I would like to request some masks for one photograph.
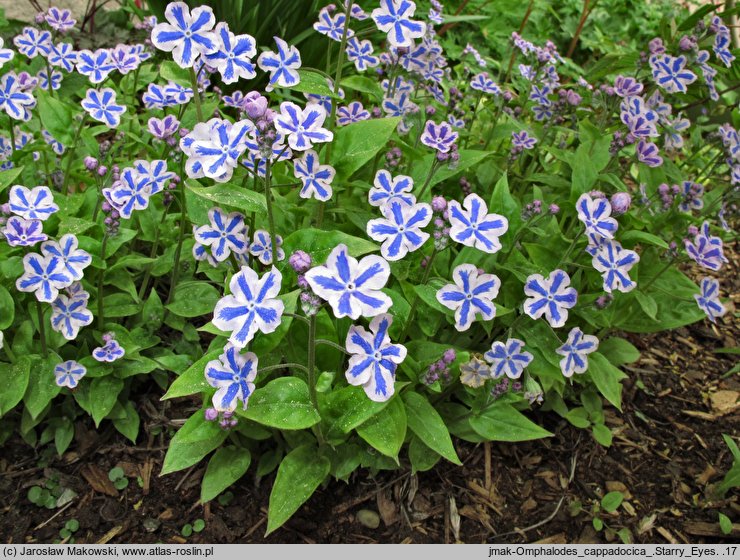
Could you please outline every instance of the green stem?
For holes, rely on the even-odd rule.
[[[421,200],[427,189],[435,172],[437,171],[438,163],[435,156],[432,160],[432,164],[426,178],[419,195],[418,199]]]
[[[411,305],[408,317],[403,330],[399,339],[401,344],[407,339],[408,331],[414,317],[419,300],[418,294],[415,295]],[[432,271],[434,260],[438,252],[435,246],[428,262],[420,285],[425,286]]]
[[[87,120],[87,114],[85,112],[76,131],[72,146],[67,156],[68,158],[63,180],[62,193],[65,197],[68,193],[68,188],[72,164],[82,129]]]
[[[309,387],[311,401],[314,409],[318,411],[318,400],[316,388],[316,374],[315,369],[316,347],[316,314],[310,316],[309,321],[308,354],[307,382]],[[315,426],[314,432],[320,445],[323,446],[324,441],[320,426]]]
[[[7,356],[11,363],[16,363],[17,359],[10,346],[10,341],[6,341],[3,347]]]
[[[643,293],[647,293],[647,291],[659,277],[671,267],[675,263],[677,259],[672,258],[660,269],[656,275],[651,278],[645,286],[640,288]]]
[[[153,242],[149,257],[151,260],[155,257],[159,246],[160,234],[160,229],[166,218],[169,205],[164,208],[162,219],[158,223],[155,230],[155,238]],[[148,263],[144,274],[144,278],[142,281],[138,295],[139,300],[142,301],[147,289],[151,274],[153,263]]]
[[[39,332],[41,345],[42,355],[44,359],[48,356],[47,343],[46,339],[44,319],[42,307],[40,302],[36,299],[36,306],[38,318],[39,328]],[[8,350],[6,348],[6,353]]]
[[[296,369],[307,373],[308,371],[306,367],[300,364],[296,363],[281,363],[283,364],[278,364],[264,367],[257,370],[258,374],[276,370],[281,369]]]
[[[467,148],[469,143],[470,138],[472,135],[472,131],[475,120],[478,113],[478,109],[482,99],[483,93],[481,90],[478,95],[475,103],[474,110],[469,126],[468,124],[469,135],[465,139],[463,144],[463,148]],[[420,135],[417,139],[417,144],[420,137]]]
[[[329,346],[343,353],[344,354],[350,355],[342,346],[332,341],[324,339],[317,339],[315,340],[316,344],[321,344]]]
[[[196,114],[199,122],[203,122],[203,116],[200,95],[198,86],[197,77],[193,68],[191,67],[189,70],[191,83],[193,90],[193,98],[195,103],[196,109]]]
[[[47,59],[46,63],[47,77],[47,87],[50,98],[54,96],[53,92],[52,81],[52,70],[50,65]]]
[[[277,264],[277,248],[274,218],[272,204],[272,196],[270,183],[271,181],[271,160],[268,156],[266,159],[266,171],[264,181],[264,185],[268,219],[269,231],[271,243],[272,262],[273,266]]]
[[[181,207],[180,226],[177,245],[174,258],[174,264],[171,283],[167,299],[167,304],[171,303],[178,280],[179,276],[180,262],[183,241],[185,236],[186,226],[188,219],[184,181],[180,181],[181,196],[180,203]]]
[[[14,124],[12,119],[10,119],[9,122],[9,131],[11,142],[10,141],[11,149],[11,157],[15,150],[15,139]]]
[[[290,317],[294,319],[297,319],[307,324],[310,324],[310,320],[305,317],[294,313],[290,313],[284,312],[282,317]]]
[[[100,269],[98,273],[97,291],[98,319],[98,327],[102,330],[104,327],[104,314],[103,293],[104,273],[105,269]],[[101,247],[101,258],[104,264],[105,262],[105,256],[108,238],[110,238],[106,232],[104,235]]]

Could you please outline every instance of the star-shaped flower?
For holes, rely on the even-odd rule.
[[[320,104],[310,103],[303,109],[291,102],[283,102],[280,106],[280,113],[275,120],[275,127],[277,131],[286,135],[289,146],[295,151],[304,151],[312,148],[314,143],[332,142],[334,133],[322,127],[328,114]]]
[[[698,78],[695,74],[685,68],[687,61],[686,56],[673,57],[666,55],[651,57],[650,62],[653,78],[658,86],[670,93],[674,93],[678,92],[683,93],[687,93],[687,86],[694,82]]]
[[[149,83],[147,89],[142,95],[142,101],[146,109],[162,109],[166,107],[173,106],[177,104],[173,98],[168,97],[163,86]]]
[[[491,349],[484,354],[485,360],[491,364],[491,377],[498,378],[505,374],[508,377],[512,379],[518,379],[524,370],[533,359],[533,355],[523,350],[525,346],[523,341],[515,338],[510,338],[505,342],[493,342]]]
[[[547,321],[554,328],[562,327],[566,323],[568,316],[568,310],[576,305],[577,299],[577,292],[575,288],[570,287],[570,277],[564,270],[556,269],[550,273],[546,280],[541,274],[533,274],[528,277],[524,287],[525,295],[530,296],[524,303],[524,312],[533,319],[538,319],[544,314]]]
[[[99,49],[93,52],[84,49],[77,52],[77,56],[76,65],[78,73],[86,76],[94,85],[103,82],[116,67],[110,59],[110,52],[106,49]]]
[[[265,88],[266,91],[272,91],[276,86],[283,87],[292,87],[300,82],[300,77],[297,71],[301,66],[301,58],[300,53],[296,47],[290,45],[282,39],[276,36],[274,39],[277,45],[278,52],[268,51],[262,53],[259,57],[257,63],[262,70],[270,73],[270,79],[268,84]]]
[[[715,323],[717,317],[723,316],[727,310],[721,302],[719,298],[719,283],[715,278],[705,277],[701,281],[700,285],[701,293],[694,295],[698,306],[706,313],[709,320]]]
[[[21,89],[20,82],[17,75],[13,72],[6,72],[0,79],[0,109],[4,110],[11,118],[25,121],[30,120],[30,110],[36,105],[36,100],[31,94],[26,92]]]
[[[315,198],[321,201],[326,201],[330,199],[332,195],[332,190],[331,183],[335,175],[335,169],[329,165],[321,165],[318,154],[313,150],[307,150],[300,159],[294,160],[294,174],[296,178],[300,179],[303,185],[299,194],[300,198]]]
[[[174,173],[167,170],[167,162],[164,160],[155,160],[151,161],[143,160],[135,160],[134,165],[134,170],[148,181],[146,188],[150,195],[157,194],[166,188],[168,182],[174,177]]]
[[[392,322],[392,316],[385,313],[375,317],[369,325],[370,332],[361,326],[352,325],[347,334],[345,345],[347,351],[351,356],[349,360],[348,368],[345,373],[347,381],[352,385],[361,385],[370,399],[377,402],[387,401],[394,393],[395,374],[397,367],[406,357],[407,350],[402,344],[393,344],[390,339],[388,331]]]
[[[314,29],[321,34],[326,36],[335,41],[341,42],[345,32],[346,20],[346,15],[340,11],[333,16],[326,9],[322,9],[319,13],[319,20],[312,25]],[[348,28],[345,35],[351,39],[354,35],[354,31]]]
[[[367,233],[369,237],[382,243],[381,248],[381,253],[384,258],[390,261],[400,260],[409,252],[417,250],[429,239],[430,235],[421,229],[429,224],[432,218],[432,210],[430,204],[422,203],[409,205],[399,201],[393,201],[381,207],[383,218],[370,220],[367,225]]]
[[[380,31],[386,32],[389,44],[394,47],[413,47],[413,40],[424,36],[426,32],[426,24],[420,21],[412,20],[416,7],[415,3],[409,0],[380,0],[380,7],[372,11],[371,16]]]
[[[386,312],[392,304],[392,300],[380,290],[384,287],[390,277],[390,267],[386,260],[376,255],[370,255],[358,260],[349,255],[346,245],[341,244],[334,248],[328,257],[325,265],[317,266],[306,272],[305,277],[314,293],[329,303],[336,318],[347,316],[354,320],[361,316],[373,317]]]
[[[640,140],[636,147],[636,151],[639,161],[651,167],[658,167],[662,165],[663,159],[659,154],[659,150],[656,144],[644,140]]]
[[[101,362],[106,362],[111,363],[120,359],[125,355],[125,349],[114,339],[110,339],[101,347],[97,347],[93,350],[92,355],[95,360]]]
[[[218,389],[212,399],[213,408],[221,412],[231,412],[236,409],[238,402],[242,401],[243,409],[247,410],[248,400],[255,388],[254,381],[257,373],[258,357],[250,351],[242,355],[237,348],[230,343],[225,346],[224,351],[217,360],[210,361],[206,364],[205,375],[208,384]]]
[[[108,202],[120,213],[121,217],[127,219],[131,218],[134,210],[142,210],[148,208],[151,191],[150,181],[147,176],[137,172],[134,168],[124,168],[120,174],[120,179],[114,182],[110,187],[102,188],[102,193]]]
[[[528,150],[534,148],[538,138],[530,137],[526,130],[523,130],[519,132],[513,131],[512,134],[512,145],[516,148],[523,150]]]
[[[52,70],[51,75],[51,89],[55,91],[61,87],[61,83],[63,78],[63,74],[57,70]],[[44,68],[38,72],[37,76],[39,80],[39,87],[44,90],[48,91],[49,87],[49,80],[48,73]]]
[[[593,235],[599,238],[613,239],[614,235],[617,230],[617,220],[611,217],[610,218],[612,209],[609,200],[605,198],[592,198],[588,193],[584,193],[579,198],[576,205],[579,220],[584,223],[586,235]]]
[[[249,248],[249,253],[260,261],[264,265],[268,265],[272,264],[272,242],[269,232],[265,230],[256,230],[254,233],[254,239]],[[285,253],[281,246],[283,241],[281,236],[277,235],[275,239],[277,247],[277,260],[282,261],[285,257]]]
[[[460,365],[460,381],[462,384],[472,388],[478,388],[483,386],[491,377],[491,369],[489,365],[478,357],[473,355],[470,360]]]
[[[173,81],[169,81],[163,90],[164,94],[167,99],[169,104],[181,105],[187,103],[192,99],[194,94],[192,88],[184,86]]]
[[[458,138],[458,133],[454,131],[449,123],[445,122],[436,125],[433,120],[428,120],[425,125],[424,130],[420,138],[421,142],[425,145],[436,150],[440,153],[448,153]]]
[[[134,46],[119,44],[114,48],[109,50],[109,61],[120,74],[125,75],[137,69],[141,61],[137,50]]]
[[[503,216],[496,214],[488,214],[487,206],[481,197],[472,192],[465,198],[462,206],[455,200],[449,202],[450,237],[455,241],[464,245],[476,248],[487,253],[494,253],[501,249],[499,237],[505,234],[508,229],[508,220]]]
[[[51,33],[45,30],[41,30],[31,27],[25,27],[21,34],[14,37],[13,41],[20,53],[32,59],[39,55],[43,57],[48,56],[51,46]]]
[[[247,148],[247,135],[254,125],[249,120],[240,120],[233,124],[226,120],[214,118],[205,123],[197,123],[192,132],[180,140],[180,147],[188,157],[186,164],[187,174],[191,177],[196,178],[205,176],[220,182],[228,181],[232,176],[240,158]]]
[[[723,264],[729,262],[723,253],[723,243],[721,238],[711,235],[709,225],[705,220],[700,231],[695,237],[693,241],[685,238],[684,245],[689,256],[691,258],[701,266],[713,271],[717,271],[721,269]]]
[[[92,258],[90,254],[83,250],[78,248],[78,240],[76,236],[72,234],[66,234],[59,239],[59,242],[53,241],[44,242],[41,246],[41,252],[46,257],[56,257],[60,259],[65,270],[68,275],[72,280],[77,281],[81,280],[83,276],[83,270],[92,263]]]
[[[217,69],[221,75],[224,83],[233,83],[241,79],[253,79],[256,75],[255,66],[251,59],[256,53],[255,38],[246,34],[236,35],[230,31],[227,23],[221,22],[216,26],[215,34],[219,42],[217,51],[205,56],[208,65]]]
[[[59,290],[71,284],[73,280],[67,272],[61,259],[54,256],[44,256],[34,253],[27,253],[23,259],[24,274],[16,282],[17,290],[24,292],[34,292],[38,301],[50,303],[57,298]]]
[[[337,123],[339,126],[343,126],[370,119],[371,115],[363,106],[361,102],[357,101],[353,101],[347,106],[338,107],[337,112]]]
[[[10,189],[9,200],[9,207],[11,212],[27,220],[45,220],[50,216],[58,211],[59,207],[54,202],[53,194],[49,188],[45,186],[39,186],[29,189],[21,185],[15,185]]]
[[[357,71],[362,72],[379,65],[380,61],[377,57],[373,55],[373,46],[370,40],[362,40],[352,37],[347,41],[346,52],[348,61],[353,62]]]
[[[247,237],[247,229],[244,223],[244,216],[238,212],[226,213],[221,208],[215,207],[209,210],[208,215],[210,224],[197,228],[194,233],[195,240],[202,245],[211,248],[211,253],[216,261],[221,262],[229,258],[231,253],[242,254],[247,251],[248,244]]]
[[[52,329],[60,333],[68,340],[74,340],[83,326],[90,325],[93,321],[93,315],[87,308],[87,300],[83,299],[74,299],[60,294],[52,303],[52,310],[51,323]]]
[[[388,170],[378,170],[374,179],[373,185],[368,194],[368,201],[371,206],[381,207],[393,201],[400,201],[409,205],[415,204],[416,200],[414,196],[410,194],[413,189],[414,183],[411,177],[404,175],[392,176]]]
[[[191,9],[183,2],[172,2],[167,5],[165,12],[167,23],[159,23],[152,29],[151,38],[152,44],[157,48],[163,51],[172,52],[173,59],[181,68],[192,68],[199,56],[214,53],[218,48],[218,41],[212,30],[215,24],[215,17],[212,9],[208,6],[201,6]]]
[[[470,83],[470,87],[475,90],[485,93],[495,95],[500,95],[502,92],[500,88],[489,76],[487,72],[482,72],[474,76]]]
[[[231,294],[220,299],[215,308],[212,322],[218,328],[231,333],[229,340],[236,348],[241,349],[252,339],[258,330],[266,334],[275,331],[281,323],[281,317],[284,310],[284,304],[277,296],[280,290],[282,278],[281,274],[274,266],[260,279],[257,273],[250,268],[243,266],[240,271],[232,276],[230,283]]]
[[[57,31],[65,33],[75,27],[76,21],[72,16],[71,11],[67,9],[60,9],[56,7],[50,7],[45,15],[45,20],[48,25]]]
[[[0,69],[7,62],[13,59],[15,53],[10,49],[3,48],[4,46],[4,40],[0,37]]]
[[[605,240],[601,245],[592,260],[592,265],[598,272],[602,273],[603,279],[603,289],[607,292],[611,293],[615,289],[622,292],[628,292],[635,288],[636,283],[629,278],[629,270],[640,260],[639,256],[635,251],[623,249],[621,245],[617,241],[611,240]]]
[[[86,96],[81,103],[82,107],[93,119],[104,123],[110,128],[116,128],[120,123],[121,116],[126,110],[126,106],[116,104],[116,92],[110,88],[104,88],[100,90],[88,89]]]
[[[564,376],[571,377],[575,373],[584,373],[588,368],[588,355],[598,349],[599,341],[596,336],[584,334],[579,327],[575,327],[570,331],[566,343],[557,349],[556,352],[564,357],[560,360],[560,367]]]
[[[73,360],[70,360],[57,364],[54,369],[55,381],[58,386],[73,389],[77,387],[81,378],[85,376],[87,372],[86,368],[84,366]]]
[[[498,294],[501,284],[499,278],[493,274],[481,273],[475,265],[469,264],[461,264],[453,270],[453,278],[454,284],[447,284],[437,291],[436,298],[441,304],[450,309],[455,311],[455,328],[459,331],[464,331],[470,328],[477,315],[481,315],[482,320],[488,321],[494,319],[496,312],[495,306],[492,301]]]
[[[9,246],[13,247],[20,246],[32,246],[40,242],[46,241],[49,237],[42,232],[43,224],[41,220],[28,220],[15,216],[11,216],[7,221],[2,233]]]

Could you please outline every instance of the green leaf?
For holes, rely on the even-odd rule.
[[[478,415],[473,415],[470,419],[470,426],[481,436],[491,441],[505,441],[512,442],[533,440],[554,435],[530,420],[511,405],[500,402],[495,402]]]
[[[72,108],[67,104],[54,97],[49,96],[47,92],[37,89],[34,93],[37,98],[37,107],[38,113],[44,128],[51,133],[54,138],[66,146],[71,146],[74,140],[74,132],[78,125],[74,123]]]
[[[599,423],[592,426],[592,432],[594,437],[599,444],[605,447],[610,447],[612,443],[613,434],[609,428],[603,424]]]
[[[356,258],[368,253],[378,251],[378,245],[365,239],[352,236],[340,231],[327,231],[311,228],[296,230],[284,239],[283,246],[286,255],[290,255],[296,250],[300,249],[310,254],[315,265],[323,264],[331,251],[340,243],[345,244],[350,254]],[[286,260],[279,263],[278,267],[284,269],[288,266]]]
[[[224,352],[221,348],[210,352],[202,357],[175,379],[162,399],[163,400],[191,395],[209,390],[211,388],[205,377],[204,371],[207,363],[212,360],[217,360],[219,356]]]
[[[728,535],[732,532],[733,527],[732,522],[729,517],[719,511],[718,515],[720,528],[723,534]]]
[[[300,80],[298,83],[288,89],[301,92],[325,96],[335,97],[335,96],[329,86],[328,78],[319,73],[309,69],[302,68],[298,70]]]
[[[22,167],[13,167],[13,168],[1,171],[0,172],[0,194],[9,186],[14,183],[17,177],[20,176],[24,168]]]
[[[578,407],[568,411],[564,418],[569,421],[572,425],[578,428],[584,429],[591,426],[591,422],[588,418],[588,412],[582,407]]]
[[[264,214],[267,208],[264,195],[237,185],[228,183],[218,184],[208,187],[201,187],[195,181],[187,180],[186,185],[187,189],[194,194],[199,197],[210,202],[219,204],[239,211],[244,213],[249,212],[253,212]]]
[[[31,359],[26,356],[21,356],[15,364],[10,364],[0,363],[0,368],[3,372],[3,388],[0,392],[0,418],[12,409],[22,400],[27,388],[30,377]],[[10,340],[5,342],[10,345]]]
[[[504,173],[499,179],[496,184],[490,200],[488,209],[489,213],[496,213],[502,215],[508,219],[508,230],[501,238],[503,244],[509,244],[513,241],[514,236],[521,226],[521,206],[511,194],[509,189],[507,173]]]
[[[615,511],[621,504],[624,498],[624,496],[621,492],[615,491],[607,493],[602,499],[601,502],[601,506],[606,512],[611,513]]]
[[[34,420],[40,415],[55,396],[59,394],[61,388],[54,383],[53,370],[56,364],[62,361],[56,354],[50,353],[48,358],[44,359],[39,356],[31,356],[31,362],[29,379],[27,389],[24,398],[24,402],[29,413]]]
[[[93,379],[91,384],[90,395],[91,414],[95,423],[96,427],[98,427],[102,419],[110,413],[116,403],[119,394],[123,388],[124,383],[121,379],[110,376],[106,376]]]
[[[341,181],[349,179],[353,173],[359,169],[369,161],[386,146],[400,120],[398,117],[366,120],[355,123],[340,128],[335,132],[333,156],[331,163],[337,172],[336,179]]]
[[[343,79],[341,82],[341,87],[354,90],[374,96],[379,100],[382,99],[383,91],[377,80],[373,80],[364,76],[354,75]]]
[[[625,339],[617,337],[612,337],[600,342],[599,348],[599,352],[605,356],[611,363],[617,366],[632,363],[638,360],[640,356],[639,350],[633,345]]]
[[[269,498],[268,521],[266,536],[284,524],[298,509],[302,504],[306,502],[330,472],[331,465],[329,460],[320,454],[317,448],[311,445],[304,445],[293,450],[282,460]]]
[[[217,450],[211,458],[208,465],[202,481],[200,501],[204,503],[212,500],[241,478],[246,472],[251,462],[251,455],[248,449],[234,446],[227,446]]]
[[[385,408],[370,418],[356,429],[357,433],[376,450],[389,457],[396,458],[405,440],[407,429],[407,419],[405,410],[402,400],[398,397],[393,397]]]
[[[193,281],[180,283],[175,290],[173,301],[165,307],[177,316],[188,318],[197,317],[212,313],[215,306],[220,297],[219,291],[212,285],[202,281]]]
[[[182,86],[188,87],[192,87],[190,75],[188,69],[182,68],[173,61],[168,60],[160,63],[159,72],[160,76],[165,80],[174,82]]]
[[[133,443],[135,443],[138,435],[140,420],[139,416],[131,401],[128,401],[122,406],[126,414],[125,418],[118,418],[113,420],[114,427],[123,435]]]
[[[362,388],[358,386],[347,386],[322,396],[320,403],[321,419],[326,427],[324,431],[328,440],[342,440],[343,436],[362,424],[367,420],[386,406],[387,402],[376,402],[369,399]]]
[[[449,432],[440,415],[424,396],[414,392],[406,392],[403,397],[406,405],[407,420],[409,428],[418,436],[423,443],[450,461],[458,465],[462,464],[457,455],[451,440]]]
[[[657,303],[653,297],[639,290],[639,288],[633,292],[640,306],[647,316],[654,320],[657,320],[658,307]]]
[[[620,381],[627,377],[623,372],[616,367],[604,356],[597,352],[590,355],[588,359],[588,372],[598,389],[604,397],[621,411],[621,386]]]
[[[426,445],[422,441],[419,437],[412,436],[408,448],[408,455],[412,468],[412,474],[418,472],[424,472],[432,469],[437,463],[441,456],[436,452]]]
[[[320,417],[310,400],[308,385],[302,380],[294,377],[281,377],[273,380],[263,387],[256,389],[250,397],[247,410],[236,409],[237,414],[264,425],[287,430],[295,430],[309,428],[320,421]]]
[[[647,244],[659,247],[667,250],[669,247],[668,243],[658,236],[642,231],[632,230],[621,234],[621,242],[626,244],[630,242]]]
[[[579,128],[579,136],[581,143],[576,150],[571,164],[572,172],[571,198],[575,200],[582,194],[592,189],[598,178],[599,172],[603,170],[610,158],[609,150],[611,142],[611,135],[602,133],[587,121],[583,121]]]
[[[678,27],[678,31],[686,31],[692,29],[698,21],[702,19],[708,14],[718,9],[723,4],[715,4],[717,5],[708,4],[698,9],[681,22]]]
[[[15,305],[14,300],[6,288],[0,285],[0,330],[3,330],[12,325],[15,315]]]
[[[203,410],[197,410],[186,422],[171,440],[169,446],[160,475],[164,475],[190,467],[198,462],[209,453],[220,446],[229,433],[219,427],[219,422],[206,422]]]
[[[456,175],[477,164],[493,152],[465,149],[459,151],[459,159],[456,166],[452,167],[448,166],[443,166],[437,169],[430,181],[427,191],[424,198],[431,200],[431,193],[430,188],[439,183]],[[436,154],[428,154],[422,158],[419,162],[414,165],[411,175],[415,182],[417,193],[422,188],[432,164],[436,157]]]

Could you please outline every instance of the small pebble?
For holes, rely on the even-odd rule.
[[[154,518],[147,518],[142,523],[144,528],[147,532],[152,533],[158,529],[160,525],[160,521]]]
[[[361,509],[363,510],[358,511],[356,515],[357,520],[364,526],[371,529],[377,529],[380,524],[380,518],[378,513],[374,511],[366,509]]]

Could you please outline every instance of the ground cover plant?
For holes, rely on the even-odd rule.
[[[173,2],[145,13],[136,3],[124,4],[130,42],[80,49],[76,23],[67,11],[51,8],[30,25],[12,31],[0,46],[2,244],[0,248],[0,324],[6,388],[0,395],[0,435],[4,441],[16,430],[30,445],[53,443],[60,454],[73,442],[75,419],[86,414],[136,442],[140,418],[128,395],[155,383],[165,399],[197,396],[204,404],[171,439],[161,474],[180,471],[207,459],[200,500],[214,500],[253,467],[261,477],[276,470],[266,531],[278,529],[329,477],[346,481],[357,468],[429,470],[440,460],[461,464],[453,440],[518,442],[552,435],[526,415],[534,406],[563,417],[607,447],[613,442],[603,406],[621,407],[622,367],[640,356],[622,333],[653,333],[723,316],[729,308],[718,296],[740,179],[737,95],[738,74],[730,30],[711,5],[692,14],[672,14],[648,44],[622,45],[627,51],[578,64],[549,41],[527,40],[526,24],[536,5],[533,1],[504,40],[479,49],[475,28],[453,33],[449,26],[488,18],[432,3],[384,0],[321,6],[311,33],[271,38],[228,20],[230,9]],[[310,55],[322,69],[306,66],[300,45],[310,37],[327,56]],[[680,270],[690,260],[707,272],[697,285]]]

